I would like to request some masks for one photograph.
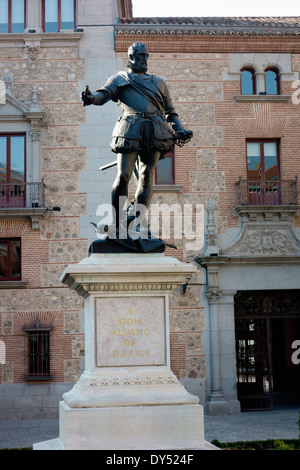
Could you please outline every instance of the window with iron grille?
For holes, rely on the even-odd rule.
[[[21,239],[17,238],[8,239],[0,238],[0,281],[17,281],[21,280]]]
[[[26,20],[25,21],[26,7],[26,0],[0,0],[0,33],[22,33],[24,32]]]
[[[25,378],[27,380],[48,380],[52,379],[50,372],[50,333],[53,328],[49,325],[42,325],[40,321],[37,318],[33,325],[24,325],[24,331],[26,331],[28,336],[28,372]]]
[[[174,184],[175,182],[175,170],[174,159],[175,161],[174,147],[173,150],[164,156],[164,158],[159,160],[158,164],[157,164],[155,172],[155,184],[159,185],[168,184]]]
[[[42,0],[42,19],[43,31],[48,32],[57,32],[63,29],[74,29],[76,25],[76,0]]]

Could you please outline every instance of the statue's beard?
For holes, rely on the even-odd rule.
[[[132,70],[133,73],[146,73],[148,69],[147,63],[141,63],[137,64],[129,61],[127,64],[127,67]]]

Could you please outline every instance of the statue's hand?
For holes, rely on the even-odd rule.
[[[193,136],[193,131],[191,130],[186,130],[182,128],[176,132],[177,139],[178,138],[183,141],[186,141],[190,140]]]
[[[93,104],[94,100],[94,96],[92,92],[90,90],[88,86],[87,85],[85,91],[82,92],[81,97],[83,102],[83,106],[88,106],[92,104]]]
[[[186,130],[182,128],[178,130],[177,129],[175,136],[175,144],[181,147],[186,143],[190,141],[190,140],[193,136],[193,131],[191,130]]]

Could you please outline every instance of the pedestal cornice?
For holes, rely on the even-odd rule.
[[[97,293],[128,292],[168,292],[175,288],[179,284],[185,282],[186,278],[197,270],[196,266],[188,263],[181,263],[177,259],[159,254],[155,255],[139,254],[130,255],[126,254],[94,254],[75,265],[69,265],[61,276],[61,282],[77,292],[80,296],[84,297],[89,294]]]

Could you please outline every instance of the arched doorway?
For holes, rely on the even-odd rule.
[[[293,345],[295,341],[300,340],[300,290],[280,290],[278,291],[238,291],[235,297],[235,326],[236,348],[237,380],[237,389],[242,411],[251,410],[273,410],[275,398],[288,394],[300,400],[300,365],[293,361]]]

